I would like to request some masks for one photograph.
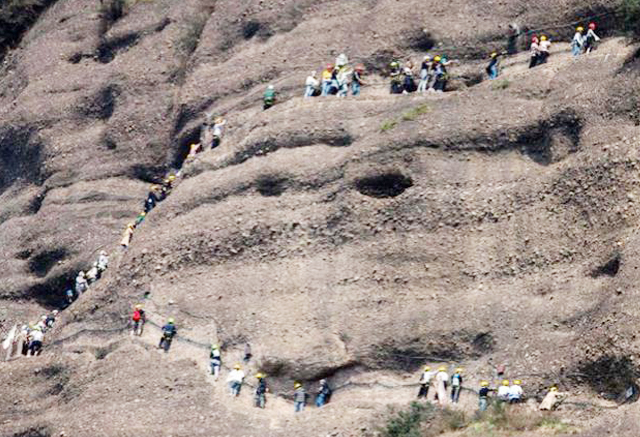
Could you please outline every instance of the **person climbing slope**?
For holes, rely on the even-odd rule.
[[[547,63],[550,52],[551,41],[549,40],[547,36],[543,35],[540,38],[539,48],[540,54],[539,64],[543,64]]]
[[[498,400],[504,402],[508,401],[509,393],[509,380],[506,379],[502,381],[502,385],[498,388],[497,396]]]
[[[584,29],[582,26],[578,26],[575,33],[571,43],[571,47],[573,56],[575,57],[579,56],[582,52],[585,39],[584,34],[583,36]]]
[[[294,409],[296,413],[303,411],[306,405],[306,392],[301,383],[295,381],[294,386]]]
[[[30,336],[29,351],[29,355],[32,356],[40,355],[41,353],[44,339],[44,335],[40,326],[37,326],[31,331]]]
[[[489,383],[486,381],[481,381],[480,385],[481,387],[478,393],[478,397],[479,401],[478,406],[479,411],[486,411],[488,405],[489,399],[489,395],[490,391],[492,391],[489,387]]]
[[[588,28],[588,30],[585,39],[584,49],[587,54],[591,52],[592,50],[596,48],[596,43],[600,41],[600,37],[595,33],[596,25],[594,22],[590,22]]]
[[[417,91],[421,93],[426,92],[429,87],[430,82],[432,74],[432,62],[431,57],[427,55],[423,59],[420,70],[420,80]]]
[[[224,130],[224,126],[226,125],[226,120],[222,117],[216,117],[213,126],[212,131],[213,137],[211,147],[212,150],[220,145]]]
[[[510,386],[509,390],[508,399],[510,404],[513,404],[520,403],[522,399],[523,394],[523,390],[521,386],[521,381],[519,380],[514,380],[512,385]]]
[[[449,377],[446,371],[446,366],[439,366],[438,372],[435,376],[436,386],[436,393],[439,405],[447,405],[447,386],[449,379]]]
[[[222,363],[221,360],[221,353],[218,345],[214,343],[211,347],[210,356],[209,355],[210,361],[211,373],[216,381],[218,380]]]
[[[264,409],[266,405],[266,394],[268,390],[266,385],[265,376],[263,373],[260,372],[256,374],[257,384],[255,392],[254,405],[259,408]]]
[[[106,251],[102,250],[99,255],[97,262],[97,266],[101,274],[102,273],[108,268],[109,259],[108,255]]]
[[[322,379],[320,382],[320,386],[317,394],[315,403],[318,408],[323,406],[330,401],[330,398],[332,394],[332,391],[326,379]]]
[[[317,78],[317,72],[313,70],[306,79],[305,84],[305,89],[304,98],[309,98],[314,96],[319,85],[319,82]]]
[[[462,375],[462,368],[457,368],[451,378],[451,389],[452,387],[451,396],[451,400],[453,404],[458,403],[463,380]]]
[[[321,95],[326,96],[332,93],[332,79],[334,71],[334,67],[333,64],[327,64],[326,68],[322,71],[321,78]]]
[[[402,79],[402,73],[399,62],[395,61],[390,63],[390,94],[402,94],[403,90]]]
[[[427,365],[428,366],[424,366],[419,382],[420,384],[420,388],[418,394],[418,398],[423,398],[427,399],[429,390],[434,373],[431,371],[431,367]]]
[[[352,74],[351,81],[351,91],[353,96],[357,96],[360,95],[361,89],[362,85],[363,86],[367,84],[363,81],[363,77],[365,68],[363,64],[357,64]]]
[[[243,381],[245,377],[245,373],[242,370],[240,364],[236,364],[233,369],[229,374],[227,378],[227,382],[230,390],[230,394],[233,396],[239,396],[240,392]]]
[[[175,326],[175,319],[172,317],[170,317],[167,322],[162,328],[162,333],[158,348],[164,349],[165,353],[169,351],[170,346],[173,339],[177,333],[177,330]]]
[[[411,61],[407,61],[403,69],[403,93],[414,93],[417,89],[415,82],[413,70],[413,64]]]
[[[533,68],[538,65],[540,57],[540,50],[539,41],[538,37],[534,35],[532,38],[532,40],[530,48],[530,60],[529,69]]]
[[[125,249],[129,247],[133,234],[135,225],[133,224],[135,223],[129,223],[125,229],[120,245]]]
[[[143,308],[143,304],[138,304],[134,307],[134,311],[132,317],[132,334],[137,336],[141,336],[143,332],[144,326],[146,322],[146,314]]]
[[[77,296],[80,297],[88,288],[88,283],[86,279],[85,275],[86,274],[82,271],[81,270],[76,278],[75,291]]]
[[[276,94],[275,89],[273,85],[268,85],[268,86],[263,96],[263,110],[266,110],[272,107],[276,102]]]
[[[496,52],[493,52],[490,56],[490,62],[487,67],[486,71],[490,79],[493,80],[497,78],[499,74],[500,55],[501,56],[502,55]]]

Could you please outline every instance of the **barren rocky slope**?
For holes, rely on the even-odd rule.
[[[508,363],[510,376],[524,378],[526,391],[533,396],[557,381],[579,401],[613,410],[567,408],[566,416],[586,435],[637,435],[637,406],[612,402],[637,379],[640,346],[635,333],[638,269],[638,67],[634,45],[611,34],[596,52],[574,60],[565,44],[555,44],[549,64],[529,71],[527,53],[506,60],[502,83],[476,82],[487,51],[503,46],[506,24],[516,20],[534,30],[547,26],[555,38],[571,37],[571,22],[582,14],[605,14],[615,3],[544,1],[527,7],[518,2],[326,1],[137,1],[120,18],[101,13],[98,1],[60,0],[52,4],[4,59],[0,76],[0,224],[3,330],[61,304],[66,286],[104,248],[114,255],[106,277],[66,311],[42,358],[1,363],[0,435],[248,435],[366,435],[388,404],[403,404],[414,398],[418,367],[426,361],[464,365],[470,389],[498,363]],[[388,96],[384,71],[391,56],[417,60],[433,44],[461,62],[453,68],[455,92],[427,96]],[[188,145],[196,139],[205,113],[223,114],[229,122],[222,146],[185,165],[174,193],[147,216],[126,253],[116,247],[123,227],[140,211],[149,183],[181,165]],[[220,342],[227,367],[237,361],[247,340],[254,348],[250,371],[265,370],[273,393],[266,411],[253,410],[249,388],[236,401],[227,398],[222,381],[215,383],[206,376],[207,345]],[[303,78],[342,51],[367,65],[371,84],[359,98],[300,99]],[[130,309],[147,292],[149,318],[157,325],[175,316],[181,336],[167,357],[154,349],[159,330],[151,325],[140,341],[125,333]],[[294,378],[311,385],[326,376],[339,388],[331,405],[294,416],[289,399]],[[276,85],[282,103],[263,113],[259,99],[267,83]],[[464,408],[473,409],[474,398],[468,393]]]

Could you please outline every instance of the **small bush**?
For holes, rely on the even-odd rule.
[[[383,132],[386,132],[393,129],[397,126],[398,122],[395,120],[388,120],[382,123],[380,130]]]
[[[416,119],[417,117],[430,111],[430,107],[426,104],[422,104],[409,110],[404,113],[403,112],[402,119],[404,121],[412,121]]]
[[[380,430],[383,437],[423,437],[422,428],[425,423],[431,420],[435,417],[435,409],[432,404],[424,404],[413,401],[407,411],[399,411],[389,419],[384,429]]]
[[[507,89],[510,85],[510,81],[507,79],[503,79],[501,80],[497,80],[492,82],[491,88],[494,90],[502,90]]]

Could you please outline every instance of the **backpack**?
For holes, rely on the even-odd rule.
[[[133,315],[132,320],[133,318],[133,321],[137,322],[141,320],[141,315],[139,311],[137,310],[136,310]]]

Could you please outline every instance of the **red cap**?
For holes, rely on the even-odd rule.
[[[597,25],[593,22],[592,22],[590,23],[589,23],[588,27],[590,28],[588,29],[595,30],[596,26]]]

